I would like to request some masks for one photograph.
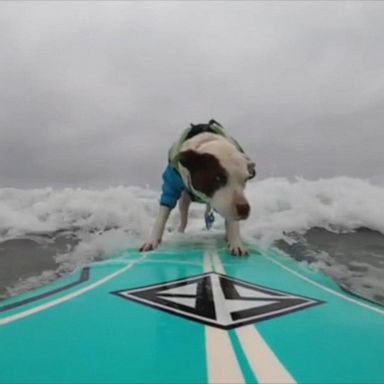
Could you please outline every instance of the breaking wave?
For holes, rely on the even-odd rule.
[[[40,285],[93,261],[102,259],[121,249],[138,246],[146,238],[155,218],[158,208],[159,192],[148,189],[121,186],[102,190],[68,189],[56,190],[51,188],[24,190],[8,188],[0,190],[0,245],[10,241],[28,238],[43,244],[55,242],[59,238],[73,238],[64,248],[57,248],[54,257],[55,267],[31,277],[25,278],[7,287],[3,296],[13,295]],[[250,218],[242,224],[242,235],[245,240],[265,249],[280,242],[290,245],[297,243],[310,229],[319,228],[335,234],[351,233],[363,227],[384,234],[384,187],[366,180],[344,177],[311,181],[303,179],[290,180],[283,178],[271,178],[250,183],[246,192],[252,207]],[[369,280],[371,290],[364,288],[366,296],[384,297],[384,288],[379,277],[383,274],[384,264],[367,265],[366,273],[354,282],[347,265],[330,252],[324,263],[324,254],[319,252],[317,257],[312,251],[311,264],[322,269],[340,281],[347,278],[358,289],[364,286],[364,279]],[[192,205],[188,230],[198,237],[203,229],[203,206]],[[182,240],[182,236],[172,233],[178,222],[177,212],[173,212],[164,241]],[[225,227],[223,221],[218,217],[213,230],[220,231]],[[367,260],[354,260],[355,266]]]

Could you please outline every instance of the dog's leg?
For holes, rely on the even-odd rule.
[[[243,244],[240,237],[240,233],[239,222],[237,221],[230,221],[226,220],[225,222],[226,234],[226,238],[228,242],[228,249],[232,255],[239,256],[248,255],[249,253],[247,249]]]
[[[146,242],[140,249],[141,252],[145,251],[149,251],[157,248],[161,242],[165,226],[171,211],[171,208],[164,206],[160,205],[159,213],[156,220],[150,239],[150,241]]]
[[[178,229],[178,231],[182,233],[184,232],[187,225],[188,219],[188,212],[191,201],[191,200],[190,196],[188,192],[184,191],[179,201],[180,221],[180,225]]]

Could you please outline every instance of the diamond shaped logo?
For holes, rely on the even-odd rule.
[[[112,293],[125,299],[133,301],[191,320],[222,329],[230,329],[256,322],[269,319],[288,314],[323,303],[322,301],[292,294],[249,283],[213,272],[201,275],[150,286],[135,289],[121,290]]]

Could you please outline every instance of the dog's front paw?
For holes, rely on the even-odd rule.
[[[248,256],[249,254],[249,252],[247,248],[240,242],[236,242],[234,243],[229,243],[228,246],[228,250],[232,255],[237,256]]]
[[[159,240],[155,240],[147,242],[140,247],[139,251],[141,252],[145,252],[153,250],[157,248],[158,248],[159,245],[161,241]]]

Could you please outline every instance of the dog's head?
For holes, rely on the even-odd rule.
[[[237,149],[235,145],[226,138],[208,133],[205,133],[198,136],[204,136],[199,138],[200,142],[199,145],[186,145],[179,154],[177,158],[183,175],[187,180],[193,192],[197,192],[197,195],[203,196],[205,201],[221,215],[228,220],[244,220],[249,216],[250,208],[249,204],[245,196],[244,191],[247,181],[251,179],[255,176],[255,163],[251,161],[248,157]]]

